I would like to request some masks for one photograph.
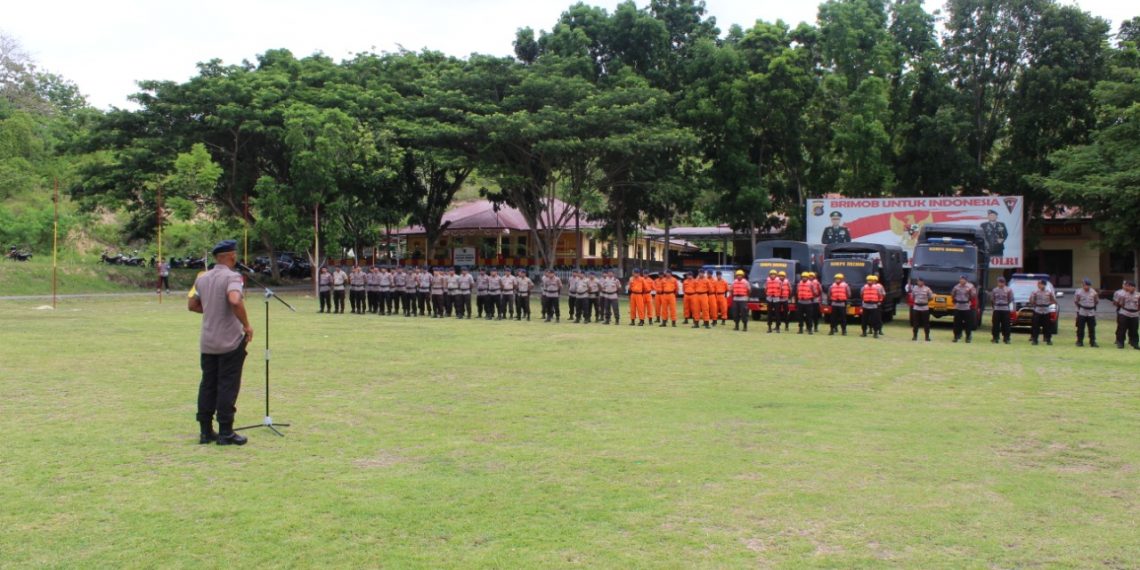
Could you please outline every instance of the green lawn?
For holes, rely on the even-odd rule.
[[[82,260],[68,260],[59,262],[57,270],[57,294],[78,294],[153,291],[158,279],[155,268],[105,265],[96,261]],[[0,296],[52,295],[52,265],[50,255],[43,257],[37,257],[27,262],[17,262],[5,259],[0,261]],[[171,287],[188,290],[197,272],[189,269],[172,270]]]
[[[900,325],[890,325],[886,339],[783,335],[702,330],[317,315],[314,300],[294,297],[302,311],[293,315],[273,306],[273,417],[293,424],[283,439],[255,429],[244,449],[196,445],[197,319],[179,300],[132,297],[113,300],[64,300],[56,312],[34,309],[40,302],[0,302],[0,427],[7,440],[0,465],[0,566],[80,568],[420,567],[913,568],[1134,568],[1140,558],[1140,408],[1140,352],[1075,348],[1066,325],[1056,347],[1031,347],[1022,335],[1010,346],[950,344],[947,329],[936,330],[934,343],[912,343]],[[263,305],[256,295],[250,308],[258,334],[247,364],[237,423],[260,423],[263,403]]]

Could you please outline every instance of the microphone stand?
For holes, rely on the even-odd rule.
[[[269,335],[270,329],[270,298],[275,299],[283,304],[292,312],[296,312],[295,308],[275,293],[269,288],[252,277],[253,270],[239,263],[235,266],[246,274],[247,279],[255,285],[264,289],[265,315],[265,348],[264,352],[265,370],[265,415],[262,423],[236,428],[235,431],[261,427],[267,428],[278,436],[285,436],[276,428],[291,426],[287,423],[274,424],[270,414],[270,343]]]

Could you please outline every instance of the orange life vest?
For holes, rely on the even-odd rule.
[[[829,297],[832,302],[846,302],[848,299],[848,286],[844,283],[837,283],[832,284],[829,291]]]
[[[815,296],[815,292],[811,282],[805,279],[800,281],[797,287],[797,296],[799,300],[812,300]]]
[[[747,280],[740,279],[733,282],[732,287],[732,295],[735,297],[748,297],[750,293],[750,286]]]
[[[865,285],[862,291],[862,300],[866,303],[879,303],[883,301],[883,296],[880,291],[878,286],[868,284],[870,285]]]
[[[766,297],[780,297],[780,281],[776,278],[768,278],[766,285]]]
[[[791,296],[791,291],[790,282],[785,279],[779,281],[779,297],[786,299]]]

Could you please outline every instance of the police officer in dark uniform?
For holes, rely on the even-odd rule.
[[[848,243],[852,241],[850,233],[846,227],[842,225],[842,214],[837,211],[833,211],[830,215],[831,225],[824,230],[822,235],[821,242],[823,245]]]
[[[1074,293],[1074,298],[1077,314],[1076,324],[1077,332],[1076,346],[1083,347],[1086,328],[1090,341],[1090,346],[1094,348],[1098,347],[1096,340],[1096,314],[1099,301],[1099,292],[1091,287],[1092,281],[1086,277],[1083,281],[1083,286]]]
[[[200,425],[200,445],[215,442],[219,445],[243,445],[248,440],[233,430],[236,400],[240,391],[242,370],[246,354],[246,348],[254,333],[248,318],[243,301],[243,283],[241,275],[232,270],[237,262],[235,240],[226,240],[217,244],[212,251],[216,261],[214,267],[198,276],[188,301],[188,310],[202,314],[200,341],[200,360],[202,376],[198,392],[197,419]],[[215,414],[219,425],[219,432],[214,432],[212,425]]]
[[[1053,292],[1046,289],[1046,280],[1038,280],[1037,289],[1030,294],[1028,304],[1033,310],[1031,329],[1031,345],[1038,345],[1038,334],[1044,334],[1046,345],[1052,345],[1052,332],[1050,320],[1050,306],[1056,305],[1056,298]]]
[[[990,292],[992,309],[991,318],[991,325],[992,343],[999,344],[999,337],[1004,344],[1011,344],[1011,313],[1013,302],[1013,290],[1006,286],[1006,281],[1004,277],[998,277],[996,287]]]
[[[981,226],[990,256],[995,257],[1000,257],[1004,255],[1004,244],[1008,237],[1008,230],[1005,224],[998,220],[998,212],[992,209],[987,211],[987,221],[982,223]]]
[[[974,303],[977,298],[977,291],[973,284],[969,282],[967,275],[961,275],[958,284],[951,289],[951,297],[954,304],[954,318],[953,325],[954,337],[953,342],[959,342],[964,334],[966,343],[971,343],[974,326],[973,318],[974,314]]]
[[[318,286],[320,313],[332,313],[331,293],[332,283],[332,276],[327,267],[321,267],[318,279]]]

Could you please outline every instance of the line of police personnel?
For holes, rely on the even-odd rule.
[[[341,268],[322,267],[318,279],[320,313],[343,313],[346,293],[352,313],[415,316],[531,320],[531,295],[541,297],[541,317],[547,322],[561,322],[560,297],[567,291],[568,320],[577,323],[621,324],[619,300],[623,287],[611,269],[600,273],[574,270],[566,283],[551,270],[546,270],[537,285],[524,270],[479,269],[474,275],[469,269],[386,268],[374,266],[367,271],[357,265],[347,273]],[[715,270],[689,273],[681,284],[669,271],[654,277],[635,268],[628,283],[630,326],[657,322],[660,327],[677,326],[677,294],[684,290],[681,316],[685,325],[708,328],[734,320],[736,330],[748,331],[750,286],[741,270],[730,284]],[[804,272],[794,289],[785,272],[772,270],[763,286],[769,332],[789,331],[793,301],[799,322],[798,334],[814,334],[824,313],[829,314],[830,335],[847,335],[847,309],[853,298],[853,290],[841,272],[825,289],[814,272]],[[1125,341],[1138,350],[1137,324],[1140,319],[1140,294],[1128,280],[1112,297],[1117,314],[1116,347],[1124,348]],[[971,343],[979,292],[964,274],[950,293],[954,306],[953,341]],[[999,276],[997,285],[990,293],[992,343],[1010,343],[1014,293]],[[1032,308],[1031,341],[1035,346],[1043,335],[1046,344],[1052,345],[1051,314],[1058,300],[1042,279],[1026,304]],[[883,335],[881,310],[887,293],[874,274],[860,290],[862,337]],[[1077,346],[1083,346],[1087,331],[1089,346],[1096,347],[1096,313],[1100,298],[1087,278],[1074,296],[1077,314]],[[930,303],[936,295],[920,278],[908,286],[912,340],[917,342],[920,329],[930,342]]]

